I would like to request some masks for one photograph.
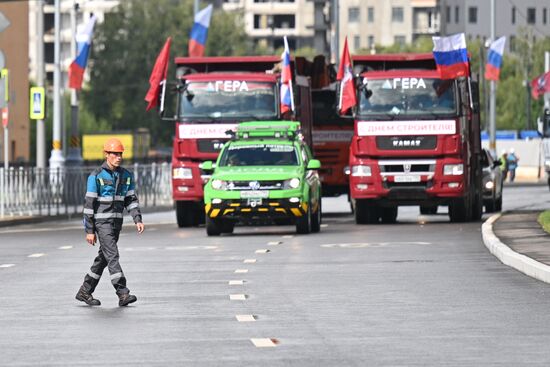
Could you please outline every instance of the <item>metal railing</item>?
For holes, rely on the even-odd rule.
[[[0,167],[0,219],[7,217],[34,216],[81,215],[86,191],[87,177],[97,167],[67,167],[54,169],[50,168],[43,169],[35,168],[22,167],[5,169]],[[147,208],[172,205],[171,182],[171,167],[169,163],[136,164],[127,168],[132,170],[136,181],[136,191],[142,208]]]

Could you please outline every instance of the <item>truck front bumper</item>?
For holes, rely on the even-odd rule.
[[[227,199],[215,204],[211,203],[205,204],[205,212],[208,217],[213,218],[230,218],[234,219],[247,218],[295,218],[300,217],[306,214],[308,209],[308,202],[292,202],[288,199],[263,199],[261,203],[254,204],[245,199]]]

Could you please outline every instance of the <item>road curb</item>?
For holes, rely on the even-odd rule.
[[[497,221],[501,216],[503,214],[499,213],[492,216],[482,224],[482,235],[483,241],[488,250],[504,264],[513,268],[529,276],[544,282],[546,283],[550,283],[550,266],[541,263],[514,251],[509,247],[500,241],[500,239],[493,233],[493,223]]]

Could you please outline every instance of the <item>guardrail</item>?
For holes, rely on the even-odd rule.
[[[0,168],[0,219],[7,217],[28,216],[80,215],[82,211],[86,189],[87,177],[97,167],[71,167],[38,169],[40,168]],[[136,190],[142,208],[172,205],[171,184],[171,165],[167,163],[135,164],[127,168],[133,171],[136,182]]]

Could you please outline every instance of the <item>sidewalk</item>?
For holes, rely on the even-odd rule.
[[[550,283],[550,235],[543,230],[537,221],[540,211],[513,211],[496,214],[490,217],[482,226],[482,234],[484,242],[489,251],[505,264],[512,267],[525,274],[547,283]]]

